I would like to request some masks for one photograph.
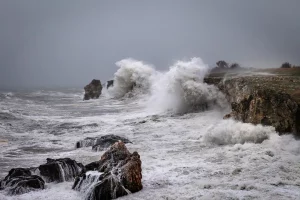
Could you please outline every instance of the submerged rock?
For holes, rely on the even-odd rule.
[[[45,188],[45,184],[44,180],[40,177],[36,175],[32,175],[30,169],[24,168],[14,168],[10,170],[8,175],[3,179],[5,180],[0,181],[0,189],[3,189],[7,190],[7,194],[10,195],[17,195],[22,194],[33,191],[43,189]]]
[[[55,182],[53,181],[59,182],[70,181],[74,180],[74,178],[80,174],[84,168],[84,167],[81,163],[77,163],[76,161],[69,158],[53,159],[47,158],[47,163],[39,166],[38,168],[40,171],[41,176],[45,178],[47,182]]]
[[[143,188],[141,180],[142,180],[141,167],[141,162],[139,154],[136,152],[130,153],[123,142],[117,142],[111,146],[109,150],[104,153],[101,158],[100,161],[94,162],[86,166],[86,172],[77,177],[72,188],[78,191],[85,192],[86,199],[95,200],[100,200],[112,199],[116,198],[132,193],[139,191]],[[93,172],[87,170],[89,170],[96,170]]]
[[[76,144],[76,148],[86,147],[90,146],[94,146],[91,148],[95,151],[101,151],[109,147],[116,142],[121,141],[125,143],[132,143],[126,138],[111,134],[109,135],[107,135],[99,137],[89,137],[77,142]]]
[[[93,79],[92,82],[84,87],[85,92],[84,96],[84,100],[94,99],[99,98],[100,94],[101,96],[102,88],[101,81],[99,80]]]

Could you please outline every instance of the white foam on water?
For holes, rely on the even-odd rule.
[[[130,152],[136,151],[140,154],[142,162],[143,190],[120,198],[133,200],[138,199],[263,199],[298,199],[300,195],[299,187],[300,183],[300,143],[291,135],[279,136],[272,127],[266,127],[259,125],[244,124],[233,120],[223,120],[223,116],[228,113],[227,106],[217,89],[203,83],[203,78],[209,69],[200,59],[196,58],[187,61],[177,61],[168,72],[158,72],[150,65],[144,66],[143,62],[129,60],[123,61],[117,75],[121,82],[130,83],[125,88],[117,89],[115,94],[123,94],[134,81],[139,84],[138,90],[145,89],[142,95],[138,95],[134,98],[113,99],[108,95],[96,100],[82,103],[77,100],[63,101],[59,107],[51,106],[44,110],[45,120],[51,124],[57,125],[68,122],[82,124],[99,123],[98,127],[94,128],[86,127],[77,131],[65,130],[63,135],[51,135],[48,130],[41,129],[24,133],[14,132],[7,126],[1,124],[1,129],[5,131],[9,146],[0,146],[0,154],[4,160],[0,165],[5,165],[5,172],[2,167],[1,175],[5,175],[10,168],[36,166],[46,162],[46,158],[60,158],[69,157],[85,164],[98,160],[104,152],[93,152],[90,147],[74,149],[75,143],[87,137],[95,137],[110,134],[114,134],[128,138],[132,143],[126,144]],[[84,199],[84,195],[72,189],[72,181],[56,184],[47,184],[47,189],[17,196],[9,197],[0,192],[0,199],[8,200],[55,199]],[[49,149],[50,151],[26,153],[20,148],[35,145]],[[203,109],[196,112],[188,112],[194,104],[209,104],[208,109]],[[36,114],[40,112],[41,107],[23,107],[17,109],[31,109],[31,113]],[[107,110],[105,114],[95,112],[95,110]],[[7,152],[17,154],[15,158]],[[36,119],[28,116],[31,120],[38,120],[37,114]],[[70,115],[70,109],[72,109],[74,115]],[[135,63],[136,68],[130,64]],[[80,114],[83,110],[86,114]],[[148,69],[145,74],[144,68]],[[125,79],[120,77],[131,77]]]

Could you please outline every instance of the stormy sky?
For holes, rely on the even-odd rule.
[[[179,59],[185,59],[196,56],[201,58],[210,65],[221,59],[231,62],[239,62],[242,66],[261,67],[276,67],[286,60],[294,64],[300,64],[300,0],[294,0],[162,0],[109,0],[105,1],[87,0],[0,0],[0,88],[77,87],[82,87],[96,77],[103,81],[111,78],[117,69],[115,62],[124,58],[132,57],[155,65],[157,69],[165,70],[175,61]]]

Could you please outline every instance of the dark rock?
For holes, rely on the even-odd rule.
[[[99,137],[89,137],[77,142],[76,144],[76,148],[86,147],[90,146],[94,146],[91,148],[95,151],[101,151],[109,147],[116,142],[121,141],[122,141],[125,143],[132,143],[126,138],[111,134],[109,135],[107,135]]]
[[[7,194],[10,195],[16,195],[23,194],[28,192],[46,188],[45,187],[45,183],[44,180],[40,177],[36,175],[32,175],[30,169],[22,168],[15,168],[10,170],[8,175],[0,182],[0,189],[2,189],[7,190]]]
[[[99,98],[100,94],[101,96],[102,88],[101,81],[99,80],[93,79],[92,82],[84,87],[85,92],[84,96],[84,100],[94,99]]]
[[[110,80],[108,81],[107,82],[107,86],[106,84],[107,90],[110,86],[111,88],[114,84],[114,80]]]
[[[45,178],[47,182],[52,182],[56,181],[57,182],[72,181],[75,177],[81,173],[84,168],[84,167],[81,163],[77,163],[76,161],[69,158],[53,159],[47,158],[47,163],[39,166],[40,174]]]
[[[90,190],[86,194],[86,199],[96,200],[100,200],[112,199],[116,198],[132,193],[139,191],[143,188],[141,180],[142,179],[141,168],[141,162],[139,154],[136,152],[130,153],[123,142],[117,142],[113,145],[112,145],[108,151],[104,153],[99,161],[92,163],[86,166],[86,170],[93,169],[97,169],[98,170],[93,172],[89,171],[76,178],[73,188],[78,191],[85,191],[88,187]]]

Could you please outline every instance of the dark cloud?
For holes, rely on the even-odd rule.
[[[117,69],[113,63],[128,56],[154,64],[159,69],[166,69],[174,60],[196,56],[203,58],[206,63],[213,64],[220,59],[239,62],[244,65],[259,67],[275,67],[286,61],[300,65],[300,22],[299,0],[254,0],[250,1],[230,0],[223,0],[155,1],[133,0],[129,1],[57,0],[48,1],[44,0],[2,0],[0,4],[0,88],[76,86],[82,86],[93,78],[109,79]]]

